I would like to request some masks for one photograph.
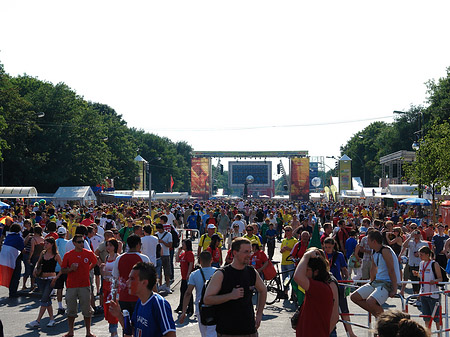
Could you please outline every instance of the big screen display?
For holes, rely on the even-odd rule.
[[[254,177],[254,182],[250,185],[260,187],[271,187],[272,181],[272,163],[268,161],[264,162],[229,162],[229,186],[232,188],[243,187],[247,177],[250,175]]]

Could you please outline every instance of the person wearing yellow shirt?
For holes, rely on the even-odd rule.
[[[72,239],[75,234],[76,227],[80,224],[75,221],[75,215],[71,213],[70,212],[68,216],[67,227],[68,235],[68,239]]]
[[[209,246],[211,241],[211,237],[215,234],[218,234],[221,239],[221,243],[223,241],[223,237],[221,233],[217,231],[217,227],[213,224],[209,224],[207,227],[207,233],[203,234],[200,238],[198,247],[197,256],[200,256],[200,253],[204,250],[206,250]]]
[[[290,213],[286,212],[283,216],[284,225],[285,224],[290,224],[292,220],[292,215]]]
[[[295,269],[295,265],[293,261],[288,261],[287,258],[289,257],[290,253],[295,245],[298,241],[293,235],[293,231],[291,226],[285,226],[284,230],[285,232],[285,239],[282,241],[280,249],[281,255],[282,253],[281,269],[283,277],[283,283],[286,278],[290,278],[293,274]],[[286,299],[288,294],[289,288],[289,283],[285,289]]]
[[[260,248],[262,246],[261,243],[261,242],[258,236],[254,234],[254,227],[249,225],[248,227],[247,225],[246,231],[247,233],[242,237],[251,241],[252,244],[258,244]]]

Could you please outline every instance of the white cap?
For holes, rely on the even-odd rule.
[[[216,229],[215,225],[213,224],[209,224],[207,227],[207,229]]]
[[[57,233],[57,234],[61,234],[62,235],[66,234],[67,230],[62,226],[58,228]]]

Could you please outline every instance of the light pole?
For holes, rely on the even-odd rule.
[[[150,166],[150,162],[154,161],[152,160],[157,160],[157,161],[161,160],[161,157],[156,157],[146,162],[146,170],[148,178],[149,199],[149,206],[148,211],[149,209],[149,215],[151,219],[151,209],[152,197],[151,193],[152,189],[152,183]]]
[[[365,184],[365,165],[362,159],[355,153],[354,153],[356,157],[360,160],[363,170],[363,187]]]

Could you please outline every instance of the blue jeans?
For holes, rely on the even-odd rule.
[[[117,333],[118,326],[117,322],[116,324],[111,324],[110,322],[109,327],[109,333],[113,334]]]
[[[156,266],[155,266],[157,274],[159,279],[162,279],[162,263],[161,258],[157,258],[156,261]]]
[[[285,280],[290,278],[294,273],[295,269],[295,264],[290,264],[292,265],[281,265],[282,276],[283,282],[283,284]],[[286,290],[289,290],[290,288],[290,284],[288,284],[286,288]],[[285,272],[288,271],[289,269],[289,272]]]
[[[42,296],[40,302],[41,306],[46,307],[51,306],[51,300],[50,296],[53,289],[51,286],[52,279],[45,279],[37,278],[38,285],[42,292]]]
[[[26,278],[31,276],[33,271],[33,267],[31,263],[28,263],[29,255],[29,253],[24,253],[23,256],[23,262],[25,267],[25,271],[23,275],[23,277],[25,277]]]

